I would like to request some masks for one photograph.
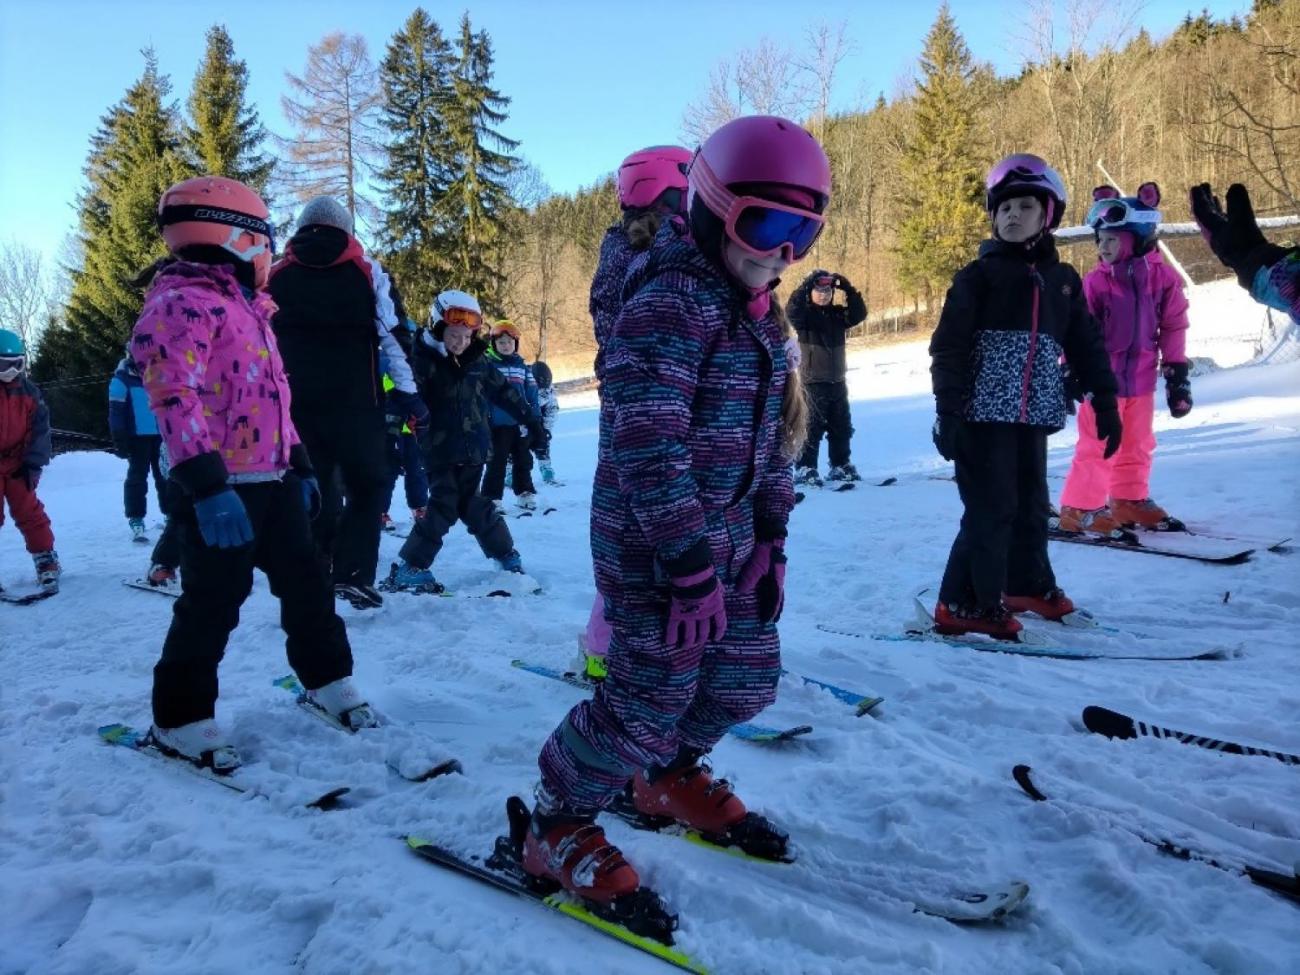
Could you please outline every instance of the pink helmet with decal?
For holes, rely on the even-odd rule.
[[[788,249],[788,260],[799,260],[809,251],[821,232],[831,189],[831,169],[825,151],[812,135],[795,122],[776,116],[746,116],[726,123],[708,137],[697,152],[689,171],[689,206],[693,210],[696,199],[721,222],[728,238],[745,249],[758,255]]]
[[[188,246],[205,245],[218,247],[253,266],[255,287],[264,287],[268,276],[273,252],[273,231],[267,206],[258,194],[242,183],[226,177],[202,176],[181,181],[164,192],[158,205],[157,222],[169,251],[176,253]]]
[[[688,149],[678,146],[654,146],[632,153],[620,165],[617,176],[617,187],[620,206],[625,209],[646,209],[661,201],[672,213],[684,212],[684,199],[687,185],[686,172],[692,154]],[[672,199],[670,191],[676,191],[676,199]]]

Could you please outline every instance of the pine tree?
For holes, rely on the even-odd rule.
[[[453,97],[446,110],[449,134],[454,149],[455,175],[445,199],[444,219],[453,232],[452,282],[476,295],[485,307],[495,312],[500,309],[504,279],[500,268],[504,247],[501,237],[513,203],[505,181],[518,161],[511,153],[520,143],[503,136],[498,128],[506,119],[510,99],[491,86],[493,57],[489,35],[485,31],[473,32],[467,13],[461,19],[456,61],[452,75]]]
[[[450,272],[451,235],[446,220],[448,190],[454,179],[455,152],[445,115],[452,96],[451,74],[456,61],[440,27],[423,9],[416,9],[390,42],[379,72],[385,99],[381,118],[391,137],[385,149],[387,161],[378,176],[387,189],[382,237],[386,264],[400,286],[410,314],[417,317],[427,309]]]
[[[142,308],[143,297],[131,280],[166,251],[155,225],[158,200],[167,187],[195,173],[184,160],[181,130],[176,105],[169,102],[170,79],[158,73],[157,59],[151,49],[144,52],[146,66],[143,75],[105,115],[91,141],[91,150],[85,170],[87,185],[79,198],[82,265],[72,271],[72,286],[64,319],[45,334],[35,372],[39,379],[103,377],[103,382],[68,388],[50,400],[57,427],[99,432],[105,428],[103,389]]]
[[[247,63],[235,58],[233,43],[224,26],[216,25],[208,30],[205,56],[196,74],[188,104],[192,124],[186,127],[185,144],[195,168],[205,174],[226,176],[241,181],[263,194],[275,168],[275,160],[261,151],[266,135],[256,109],[245,103],[248,75]]]
[[[943,290],[954,272],[971,260],[987,223],[982,196],[983,149],[979,126],[979,100],[975,85],[976,67],[945,2],[927,36],[920,62],[923,76],[918,85],[913,122],[905,136],[905,148],[901,162],[903,195],[897,202],[901,215],[896,246],[900,283],[929,298]]]

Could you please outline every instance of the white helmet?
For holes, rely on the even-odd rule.
[[[434,301],[430,316],[430,326],[446,320],[448,310],[453,308],[471,312],[476,317],[480,326],[482,322],[482,312],[479,304],[473,296],[463,291],[457,290],[447,290],[438,294]]]

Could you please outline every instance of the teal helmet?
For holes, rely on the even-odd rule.
[[[25,345],[21,337],[13,331],[0,329],[0,381],[9,382],[15,379],[26,369],[26,350]]]

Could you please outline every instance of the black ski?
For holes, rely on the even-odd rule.
[[[1254,883],[1300,904],[1300,878],[1295,874],[1259,867],[1243,862],[1233,862],[1230,857],[1202,852],[1149,833],[1139,827],[1120,822],[1111,813],[1093,806],[1086,807],[1104,814],[1113,826],[1131,834],[1164,853],[1182,860],[1198,862],[1223,871],[1247,877]],[[1012,775],[1018,786],[1034,801],[1065,801],[1050,798],[1039,789],[1031,777],[1031,768],[1021,763],[1013,768]]]
[[[1198,536],[1168,532],[1139,532],[1120,528],[1113,537],[1049,528],[1049,538],[1055,541],[1085,546],[1113,549],[1197,561],[1209,564],[1230,565],[1240,564],[1249,560],[1257,547],[1246,543],[1235,543]]]
[[[428,861],[504,891],[536,902],[686,971],[704,974],[706,970],[673,946],[673,932],[677,927],[677,915],[669,913],[658,894],[644,887],[610,904],[597,903],[564,892],[558,884],[532,877],[522,867],[522,845],[530,814],[526,804],[518,797],[511,797],[506,804],[511,835],[497,837],[492,853],[488,857],[464,856],[423,837],[409,835],[404,838],[410,850]]]
[[[1089,731],[1111,738],[1127,740],[1143,736],[1166,738],[1214,751],[1237,755],[1255,755],[1269,757],[1290,765],[1300,765],[1300,756],[1283,752],[1225,741],[1146,723],[1128,715],[1098,706],[1087,706],[1082,713],[1083,724]]]

